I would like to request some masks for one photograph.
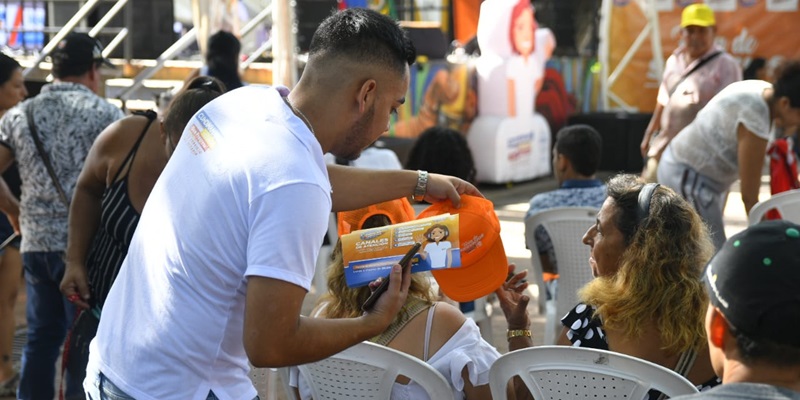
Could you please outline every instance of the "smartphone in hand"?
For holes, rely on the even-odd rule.
[[[389,283],[389,277],[387,276],[376,290],[372,292],[368,299],[363,304],[361,308],[363,311],[367,311],[371,310],[378,298],[388,289]],[[416,242],[404,256],[399,263],[403,271],[408,267],[413,256],[418,252],[421,247],[421,243]]]

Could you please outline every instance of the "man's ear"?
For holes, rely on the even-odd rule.
[[[372,79],[368,79],[363,82],[359,88],[357,100],[358,105],[359,109],[359,113],[364,113],[369,110],[372,104],[376,100],[377,92],[377,84],[376,80]]]
[[[790,109],[791,107],[790,99],[786,96],[782,96],[778,98],[777,103],[780,108],[781,106],[781,109],[786,110]]]
[[[708,333],[710,342],[713,346],[721,349],[724,348],[725,337],[729,334],[730,327],[727,321],[718,308],[714,307],[711,312],[709,324],[709,329]]]
[[[570,166],[570,162],[568,158],[562,154],[558,153],[556,153],[556,158],[555,167],[558,171],[562,172],[568,170],[566,169]]]

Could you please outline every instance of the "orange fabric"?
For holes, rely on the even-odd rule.
[[[500,235],[500,225],[491,201],[479,197],[462,195],[460,208],[455,208],[449,200],[432,205],[419,214],[418,219],[449,213],[459,215],[459,235],[461,266],[455,268],[435,270],[431,271],[441,290],[447,297],[460,302],[468,302],[492,293],[504,283],[508,272],[508,263]]]
[[[543,279],[545,282],[549,282],[555,280],[556,280],[560,277],[558,276],[560,275],[552,273],[548,272],[543,272]]]
[[[392,224],[396,224],[414,220],[415,213],[412,206],[406,198],[398,199],[377,204],[356,210],[337,213],[338,231],[339,236],[347,234],[355,230],[360,230],[367,219],[372,216],[380,214],[386,215]]]

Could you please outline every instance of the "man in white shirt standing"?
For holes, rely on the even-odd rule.
[[[257,394],[248,377],[248,361],[256,367],[275,367],[314,362],[385,331],[405,300],[410,278],[396,265],[392,271],[390,287],[371,311],[355,319],[311,319],[300,316],[302,302],[311,284],[315,263],[331,210],[345,210],[410,195],[430,201],[448,198],[458,202],[462,193],[477,194],[477,189],[463,180],[419,171],[377,171],[324,165],[324,152],[351,160],[388,128],[390,114],[403,104],[409,83],[409,66],[415,58],[413,46],[394,20],[368,9],[349,9],[333,14],[320,25],[311,42],[309,60],[299,83],[290,94],[283,88],[245,87],[222,96],[201,109],[188,124],[180,143],[148,199],[126,259],[105,303],[97,335],[92,343],[85,388],[92,399],[253,399]]]

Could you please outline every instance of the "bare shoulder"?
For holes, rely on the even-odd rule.
[[[451,332],[450,337],[463,325],[466,320],[466,318],[460,310],[451,304],[444,302],[436,302],[433,326],[434,331],[438,328]]]
[[[94,146],[103,153],[120,151],[125,149],[129,149],[138,138],[147,125],[148,121],[147,117],[139,115],[131,115],[116,121],[104,129],[97,138]],[[158,130],[158,125],[155,120],[147,131]]]

